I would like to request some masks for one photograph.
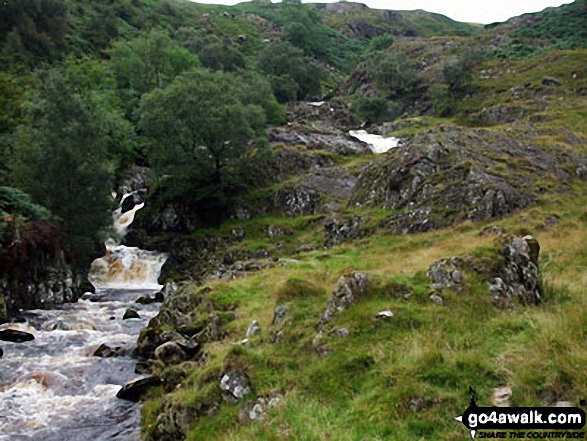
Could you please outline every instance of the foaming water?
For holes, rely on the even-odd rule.
[[[116,392],[127,382],[138,377],[134,372],[136,361],[131,357],[138,335],[149,319],[156,315],[158,307],[154,305],[141,305],[133,302],[142,295],[151,294],[155,291],[134,291],[101,290],[74,304],[69,304],[54,310],[34,310],[24,313],[26,323],[1,325],[0,329],[4,328],[19,329],[34,334],[35,340],[24,343],[3,343],[4,356],[1,361],[0,382],[0,441],[25,440],[139,440],[140,415],[138,405],[116,398]],[[92,356],[102,343],[117,349],[121,356],[108,358]],[[139,313],[141,319],[121,320],[129,305]]]
[[[97,289],[161,289],[158,280],[161,269],[167,258],[166,254],[150,251],[142,250],[138,248],[120,245],[119,241],[111,238],[105,242],[106,252],[105,256],[94,261],[91,266],[88,279]],[[133,194],[129,193],[122,196],[119,207],[113,214],[113,226],[120,238],[124,237],[128,228],[133,221],[137,211],[144,207],[144,203],[135,205],[132,209],[122,213],[122,205],[125,199]]]
[[[136,362],[131,356],[140,332],[158,311],[157,304],[143,305],[134,302],[145,294],[152,295],[161,288],[157,280],[166,258],[164,254],[120,245],[114,238],[106,241],[106,256],[94,261],[91,267],[89,279],[96,288],[96,293],[87,293],[76,304],[66,304],[53,310],[32,310],[23,313],[24,323],[3,324],[0,329],[16,329],[34,334],[34,340],[23,343],[2,342],[3,356],[0,360],[0,441],[30,440],[59,441],[92,441],[111,440],[132,441],[140,439],[140,410],[139,405],[116,398],[116,394],[125,383],[139,377],[135,372]],[[114,228],[119,236],[123,237],[137,212],[145,204],[139,204],[123,214],[121,208],[114,212]],[[118,356],[105,358],[93,355],[103,343],[114,350]],[[131,305],[141,318],[123,320],[124,313]],[[128,195],[123,195],[121,205]]]
[[[354,137],[368,144],[373,152],[377,154],[384,153],[398,146],[400,139],[393,137],[388,137],[386,138],[379,135],[370,134],[363,130],[358,130],[354,131],[349,131],[350,136]]]

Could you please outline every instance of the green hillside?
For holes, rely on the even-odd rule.
[[[584,36],[585,0],[482,28],[423,11],[380,11],[355,3],[312,4],[251,2],[229,7],[184,2],[117,0],[109,2],[43,0],[1,3],[0,50],[0,231],[2,268],[18,268],[13,251],[19,243],[35,256],[40,250],[62,248],[70,264],[83,272],[106,234],[114,201],[109,192],[134,190],[146,200],[124,243],[170,254],[162,275],[166,300],[138,341],[139,373],[157,375],[163,382],[142,395],[142,432],[145,440],[458,440],[471,436],[454,418],[468,407],[470,386],[476,389],[479,406],[494,405],[496,389],[509,388],[511,406],[575,405],[587,396],[587,306],[587,214],[587,49]],[[401,139],[397,147],[378,155],[348,133],[357,129]]]

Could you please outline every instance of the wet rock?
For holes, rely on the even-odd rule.
[[[0,340],[10,342],[17,343],[21,343],[34,340],[35,338],[33,334],[24,331],[12,329],[4,329],[0,331]]]
[[[159,360],[163,362],[167,366],[177,364],[187,360],[188,356],[180,346],[179,344],[173,341],[169,341],[159,346],[155,349],[155,357]]]
[[[367,274],[363,273],[354,273],[349,275],[343,276],[339,279],[333,289],[331,298],[328,303],[327,307],[318,325],[318,329],[322,328],[325,324],[329,322],[335,314],[346,309],[351,304],[366,295],[369,287],[369,279]]]
[[[246,334],[247,338],[261,333],[261,329],[257,321],[253,320],[249,325]]]
[[[220,388],[222,391],[223,400],[230,402],[238,402],[247,394],[251,391],[250,386],[250,381],[246,373],[240,372],[227,372],[222,377],[220,381]]]
[[[279,305],[281,306],[277,306],[275,310],[273,319],[272,324],[276,326],[280,325],[283,321],[286,315],[290,310],[290,307],[286,305]]]
[[[137,311],[134,310],[130,308],[128,308],[125,312],[122,318],[123,320],[134,319],[140,319],[140,316]]]
[[[138,402],[145,394],[149,388],[162,384],[162,381],[160,377],[154,375],[132,381],[126,384],[121,388],[117,394],[117,398],[126,400],[134,402]]]
[[[154,303],[154,299],[147,295],[146,295],[139,297],[135,302],[135,303],[144,305],[148,305]]]
[[[93,354],[93,356],[104,358],[118,357],[119,356],[124,355],[121,347],[118,347],[112,348],[105,344],[101,344],[96,350]]]
[[[512,394],[511,388],[507,387],[502,388],[498,388],[494,389],[492,397],[492,402],[494,406],[499,407],[510,407],[510,401]]]
[[[0,358],[2,358],[4,353],[3,349],[0,347]]]

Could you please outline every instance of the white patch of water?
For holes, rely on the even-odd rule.
[[[384,153],[388,151],[393,148],[395,148],[399,145],[400,139],[393,137],[388,137],[386,138],[379,135],[371,134],[368,133],[364,130],[349,130],[349,135],[359,140],[368,144],[373,152],[373,153],[377,154]]]

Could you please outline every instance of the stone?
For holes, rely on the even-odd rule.
[[[4,353],[3,349],[0,347],[0,358],[2,358]]]
[[[149,388],[162,384],[162,381],[160,377],[153,375],[150,376],[131,381],[126,384],[119,390],[117,394],[117,398],[122,399],[129,401],[136,402],[140,401],[141,397],[143,397]]]
[[[376,316],[376,318],[381,319],[388,319],[393,317],[393,313],[389,310],[384,310],[386,311],[380,311]]]
[[[34,335],[30,333],[23,331],[12,329],[4,329],[0,331],[0,340],[10,342],[17,343],[21,343],[31,341],[35,339]]]
[[[156,348],[154,353],[156,358],[164,363],[166,366],[171,365],[178,364],[188,359],[188,357],[186,353],[180,346],[177,342],[171,341],[164,343]]]
[[[553,77],[549,77],[547,76],[543,78],[542,83],[543,85],[552,86],[562,86],[564,83],[561,81]]]
[[[335,314],[346,309],[351,304],[366,295],[369,287],[369,278],[367,274],[363,273],[355,273],[340,277],[333,289],[331,298],[328,303],[327,307],[318,325],[318,329],[321,329],[324,325],[330,321]]]
[[[105,344],[101,344],[96,350],[93,354],[93,356],[104,358],[108,358],[115,357],[123,355],[123,350],[122,352],[121,347],[118,347],[112,348]]]
[[[133,319],[139,319],[141,318],[137,311],[134,310],[130,308],[128,308],[125,312],[122,319],[124,320]]]
[[[165,299],[165,294],[161,291],[160,291],[156,293],[153,299],[155,303],[163,303]]]
[[[135,302],[135,303],[144,305],[148,305],[153,303],[154,301],[154,299],[147,295],[146,295],[139,297]]]
[[[502,388],[498,388],[494,389],[492,397],[492,402],[494,406],[499,407],[510,407],[510,399],[512,395],[512,390],[508,387],[504,387]]]
[[[285,315],[289,312],[290,308],[289,306],[285,305],[279,305],[281,306],[277,306],[275,310],[273,319],[272,324],[276,326],[280,325],[283,321],[285,317]]]
[[[341,338],[348,338],[350,334],[349,330],[346,328],[339,328],[341,329],[337,329],[334,333],[335,336]]]
[[[324,239],[323,248],[331,248],[340,244],[347,239],[357,238],[361,232],[361,228],[364,220],[359,216],[353,216],[349,218],[335,219],[327,221],[324,225]]]
[[[430,298],[434,304],[439,305],[443,305],[444,301],[442,297],[437,294],[432,294],[430,297]]]
[[[220,388],[222,391],[224,400],[230,402],[236,402],[240,400],[251,391],[250,386],[250,381],[246,373],[240,372],[226,372],[222,377],[220,381]]]
[[[253,320],[249,325],[246,334],[247,338],[261,333],[261,329],[257,321]]]

